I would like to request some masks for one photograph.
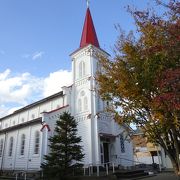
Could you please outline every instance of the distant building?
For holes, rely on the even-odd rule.
[[[133,151],[132,142],[125,139],[128,133],[123,126],[118,125],[115,121],[112,114],[105,112],[106,107],[111,104],[102,100],[95,90],[97,86],[95,78],[96,72],[101,69],[98,62],[97,54],[106,57],[110,55],[100,48],[100,47],[89,8],[87,10],[83,30],[79,48],[70,55],[72,59],[72,66],[73,82],[71,86],[67,87],[62,87],[62,91],[46,98],[24,107],[0,119],[0,166],[1,170],[14,170],[39,171],[41,163],[44,161],[43,156],[49,153],[48,143],[48,138],[53,135],[55,124],[62,112],[69,111],[74,116],[78,123],[78,132],[82,139],[82,144],[85,154],[84,165],[104,165],[104,163],[112,162],[116,164],[116,165],[129,166],[133,165]]]
[[[137,164],[143,164],[141,163],[148,164],[155,164],[153,163],[160,165],[160,168],[172,168],[172,165],[169,158],[168,157],[165,153],[162,147],[154,145],[153,143],[147,141],[147,139],[144,135],[142,131],[139,129],[137,129],[133,134],[132,139],[134,150],[134,160],[136,163]]]

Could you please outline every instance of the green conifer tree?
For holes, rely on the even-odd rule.
[[[64,112],[56,123],[55,131],[53,136],[49,138],[50,143],[49,148],[50,146],[50,153],[44,157],[45,161],[42,165],[43,173],[45,177],[54,179],[65,179],[66,176],[71,176],[76,172],[81,169],[82,165],[84,165],[80,162],[83,160],[84,155],[82,152],[82,147],[79,143],[81,142],[81,137],[77,137],[77,123],[74,118],[74,117],[69,114],[71,113],[65,112]]]

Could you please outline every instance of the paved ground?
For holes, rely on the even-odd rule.
[[[142,179],[145,180],[178,180],[178,179],[172,171],[172,173],[170,172],[165,172],[157,174],[157,176],[146,178]]]
[[[164,173],[160,173],[155,176],[151,177],[141,178],[138,179],[141,180],[179,180],[175,175],[173,172],[162,172]],[[96,178],[98,177],[94,178],[90,177],[85,177],[85,179],[83,180],[88,180],[86,179],[93,180],[108,180],[112,178]],[[8,179],[4,179],[0,178],[0,180],[6,180]]]

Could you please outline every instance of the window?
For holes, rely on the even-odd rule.
[[[85,74],[85,63],[83,61],[79,63],[79,78],[82,78]]]
[[[23,157],[25,150],[25,134],[22,134],[21,137],[21,142],[20,151],[20,155],[22,155]]]
[[[35,117],[34,113],[33,115],[32,113],[31,118],[34,119]]]
[[[87,97],[84,97],[84,109],[85,111],[88,110],[88,101]]]
[[[106,104],[108,108],[109,106],[109,101],[106,101]]]
[[[83,77],[82,76],[82,61],[79,65],[79,78]]]
[[[3,139],[1,139],[0,142],[0,157],[2,157],[3,147]]]
[[[84,90],[83,92],[82,90],[80,93],[81,96],[84,96],[85,94]]]
[[[82,102],[80,98],[78,101],[78,112],[81,112],[82,110]]]
[[[85,64],[86,63],[82,62],[82,74],[84,77],[85,73]]]
[[[34,154],[39,154],[40,138],[40,134],[39,131],[36,131],[35,133],[34,146]]]
[[[120,141],[121,153],[125,153],[125,149],[124,138],[122,134],[120,136]]]
[[[22,118],[21,120],[22,124],[24,122],[24,118]]]
[[[12,156],[13,148],[13,137],[10,137],[9,146],[9,151],[8,154],[10,158]]]

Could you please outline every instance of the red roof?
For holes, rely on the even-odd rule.
[[[80,47],[81,48],[85,47],[86,45],[91,44],[99,48],[100,47],[99,44],[96,33],[93,22],[89,8],[87,8],[85,20],[82,34],[81,38]]]

